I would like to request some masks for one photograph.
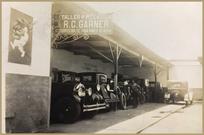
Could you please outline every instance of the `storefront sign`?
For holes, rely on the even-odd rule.
[[[111,34],[112,30],[111,32],[111,15],[90,14],[84,14],[66,15],[62,14],[62,15],[57,14],[55,15],[54,16],[54,28],[55,32],[60,32],[72,35],[75,34],[79,35],[82,34],[92,35],[95,34]]]

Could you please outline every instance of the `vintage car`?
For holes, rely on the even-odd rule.
[[[124,98],[123,94],[116,90],[116,91],[112,89],[111,84],[108,83],[108,79],[106,74],[99,72],[82,72],[84,73],[79,73],[79,75],[83,84],[84,84],[86,88],[90,89],[94,92],[99,94],[103,96],[101,97],[106,104],[106,108],[109,110],[110,109],[117,109],[119,106],[122,109],[126,108],[126,104],[123,103],[125,99],[122,98]]]
[[[185,101],[186,105],[188,105],[193,103],[193,92],[190,92],[188,87],[188,83],[187,81],[183,81],[169,80],[167,83],[168,91],[166,92],[164,97],[166,102],[169,103],[175,103],[179,101]]]
[[[149,102],[150,100],[149,87],[149,80],[147,79],[138,79],[137,78],[136,83],[139,84],[142,90],[142,94],[144,95],[144,102]]]
[[[54,71],[53,72],[53,77],[51,95],[51,121],[56,121],[66,123],[71,123],[76,121],[80,116],[85,115],[91,117],[92,117],[96,114],[97,110],[104,109],[106,108],[106,105],[102,97],[102,96],[92,89],[88,87],[85,87],[81,82],[80,78],[77,73],[65,71],[56,70]],[[97,95],[97,99],[95,98]]]
[[[135,109],[138,105],[139,101],[139,89],[138,85],[135,85],[133,84],[131,79],[123,79],[125,80],[120,80],[119,83],[119,87],[121,90],[125,95],[127,101],[127,105],[132,105]]]
[[[145,80],[141,79],[137,78],[138,77],[133,77],[132,80],[133,84],[136,84],[137,88],[138,95],[139,101],[140,105],[141,104],[145,103],[146,99],[145,92],[146,89],[144,89],[144,85],[146,84],[142,84],[146,82],[142,82]]]
[[[117,103],[120,108],[120,109],[124,110],[127,109],[127,97],[124,92],[122,88],[121,90],[120,87],[119,83],[115,92],[114,87],[114,80],[112,78],[108,78],[108,83],[110,86],[110,91],[117,95],[117,97],[119,97],[120,102]]]
[[[164,91],[161,83],[160,82],[150,81],[149,84],[149,89],[150,97],[150,101],[153,102],[162,103],[164,100]]]

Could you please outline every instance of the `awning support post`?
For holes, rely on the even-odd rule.
[[[112,47],[110,43],[110,41],[108,41],[108,43],[110,50],[113,61],[115,61],[114,52]]]
[[[144,57],[142,57],[144,56],[140,54],[138,60],[140,69],[142,66]]]
[[[117,90],[118,78],[118,54],[119,48],[117,44],[116,46],[115,57],[114,61],[115,59],[114,64],[114,90]]]
[[[155,91],[157,88],[157,64],[155,63],[154,71],[155,83]]]
[[[118,79],[118,64],[119,52],[119,48],[117,43],[116,45],[115,52],[114,65],[114,90],[116,91],[116,95],[117,93]],[[117,103],[116,105],[116,111],[117,109]]]

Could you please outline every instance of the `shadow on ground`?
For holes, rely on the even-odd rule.
[[[40,132],[47,133],[93,133],[106,128],[112,125],[116,124],[125,120],[130,119],[134,117],[159,108],[164,106],[167,104],[155,103],[147,103],[142,105],[141,105],[136,108],[132,108],[131,106],[126,110],[121,110],[106,112],[101,112],[91,119],[82,119],[74,123],[70,124],[59,124],[61,123],[52,124],[51,123],[50,128],[44,131],[40,131]]]

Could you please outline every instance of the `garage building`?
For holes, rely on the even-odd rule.
[[[50,123],[49,122],[51,86],[51,73],[54,67],[61,70],[79,72],[94,71],[105,72],[110,78],[112,73],[114,74],[114,78],[117,83],[118,73],[128,77],[148,78],[151,81],[159,81],[165,86],[168,79],[168,71],[171,65],[171,64],[148,49],[122,29],[115,25],[113,26],[111,35],[92,35],[87,38],[83,36],[76,39],[61,39],[61,41],[56,44],[52,31],[54,28],[52,24],[54,17],[53,17],[56,13],[65,14],[95,13],[96,12],[84,5],[77,3],[53,3],[49,2],[31,3],[7,3],[3,3],[3,10],[9,12],[3,12],[2,17],[2,27],[4,32],[3,36],[2,57],[2,65],[4,65],[2,71],[2,98],[3,112],[2,131],[5,132],[35,132],[41,129],[48,128]],[[11,21],[10,15],[12,8],[33,17],[33,24],[31,64],[27,65],[8,62],[9,44],[9,25]]]

